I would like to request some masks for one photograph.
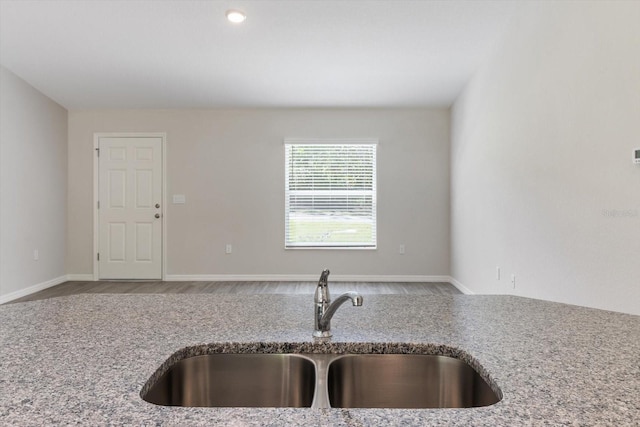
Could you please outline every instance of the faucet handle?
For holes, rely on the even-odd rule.
[[[318,286],[327,286],[328,284],[328,277],[330,273],[330,270],[328,269],[324,269],[321,274],[318,284]]]
[[[321,274],[318,284],[316,288],[314,300],[316,304],[327,304],[330,302],[330,298],[328,284],[328,277],[330,273],[329,269],[324,269]]]

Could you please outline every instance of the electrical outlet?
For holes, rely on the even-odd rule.
[[[399,247],[399,254],[403,255],[404,253],[405,255],[405,246],[404,244],[400,244]]]
[[[39,253],[38,249],[34,249],[33,254],[33,260],[38,261],[39,259]]]
[[[499,281],[501,277],[500,267],[498,265],[496,268],[496,280],[498,280]]]
[[[225,251],[226,254],[231,254],[232,252],[232,245],[230,244],[226,244]]]
[[[516,287],[516,278],[515,274],[512,274],[511,276],[511,280],[512,288],[515,289]]]

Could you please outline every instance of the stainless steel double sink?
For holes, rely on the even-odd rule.
[[[143,399],[156,405],[202,407],[279,407],[346,408],[466,408],[492,405],[502,399],[473,368],[463,361],[452,357],[432,355],[397,354],[210,354],[185,358],[174,364],[141,395]]]

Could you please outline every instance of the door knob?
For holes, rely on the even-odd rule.
[[[160,214],[156,213],[155,216],[155,218],[160,218]]]
[[[160,208],[160,204],[157,203],[155,206],[155,208]]]

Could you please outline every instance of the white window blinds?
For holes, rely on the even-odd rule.
[[[370,140],[354,142],[346,140],[319,143],[285,140],[285,248],[376,248],[376,140]]]

